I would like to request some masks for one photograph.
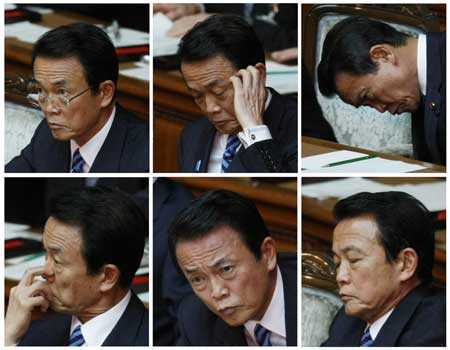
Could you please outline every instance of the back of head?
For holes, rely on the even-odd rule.
[[[70,58],[74,57],[78,59],[84,71],[85,77],[89,86],[94,93],[98,92],[99,84],[107,80],[111,80],[117,87],[118,73],[118,58],[113,43],[105,32],[100,28],[94,25],[82,23],[75,23],[58,27],[47,32],[41,36],[34,46],[32,57],[33,65],[36,57],[59,58]]]
[[[185,241],[193,241],[206,236],[217,227],[225,225],[230,227],[239,234],[242,241],[258,260],[261,254],[261,245],[264,240],[269,234],[264,222],[255,205],[252,201],[234,192],[225,190],[215,190],[207,192],[190,202],[190,204],[175,217],[169,229],[169,247],[172,257],[176,262],[176,246],[178,242]]]
[[[335,78],[337,73],[342,72],[358,75],[363,75],[376,72],[378,68],[377,64],[372,61],[370,54],[370,48],[375,45],[382,44],[388,44],[396,47],[405,45],[408,36],[398,31],[388,24],[378,21],[372,20],[363,16],[358,16],[354,17],[349,17],[339,22],[328,32],[323,44],[322,56],[318,69],[318,83],[321,93],[326,96],[331,96],[336,93]]]
[[[88,274],[96,274],[104,264],[112,264],[118,267],[120,274],[119,284],[123,288],[129,287],[142,259],[146,237],[148,237],[148,223],[140,209],[130,196],[120,190],[103,187],[89,187],[81,190],[77,189],[64,192],[53,198],[50,204],[50,216],[64,223],[79,228],[82,240],[81,247],[81,252],[86,262]]]
[[[378,237],[379,243],[383,246],[386,256],[388,262],[395,261],[400,251],[406,248],[413,248],[416,252],[419,258],[417,272],[418,278],[424,283],[428,283],[432,281],[432,270],[434,262],[434,233],[430,213],[422,203],[407,193],[392,191],[375,193],[363,192],[353,195],[338,202],[334,209],[334,214],[338,222],[347,219],[351,219],[363,216],[370,216],[374,218],[378,227]]]
[[[265,63],[264,51],[262,45],[251,26],[241,17],[234,15],[223,14],[225,15],[214,15],[197,24],[189,31],[182,38],[179,45],[178,53],[181,63],[184,62],[190,63],[200,61],[222,55],[232,63],[237,70],[246,68],[250,65],[254,66],[258,63]]]

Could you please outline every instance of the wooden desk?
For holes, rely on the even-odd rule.
[[[176,177],[171,180],[185,184],[190,189],[195,196],[207,191],[217,189],[224,189],[236,192],[254,201],[262,217],[272,236],[276,240],[278,252],[297,252],[297,182],[295,178],[286,178],[272,182],[264,182],[260,181],[256,178],[244,178],[192,177],[186,178]]]
[[[363,149],[349,146],[328,141],[302,136],[302,158],[341,150],[349,150],[379,157],[391,160],[400,161],[407,163],[420,165],[426,168],[418,171],[414,171],[414,173],[446,173],[446,167],[409,158],[389,154]]]
[[[117,97],[118,102],[125,108],[134,112],[145,120],[149,120],[149,82],[138,79],[127,77],[120,74],[120,70],[133,67],[134,63],[123,63],[119,65],[119,77],[117,89],[118,92]],[[5,71],[18,73],[26,77],[32,76],[32,69],[31,65],[33,44],[21,42],[15,38],[7,37],[5,40]],[[38,24],[51,28],[75,22],[97,23],[102,23],[102,21],[88,17],[64,11],[58,11],[53,13],[42,15],[42,21]],[[12,98],[16,102],[26,101],[25,99],[19,100]]]
[[[178,172],[178,143],[181,132],[183,128],[187,123],[204,116],[194,101],[187,89],[179,71],[166,71],[154,69],[153,74],[153,105],[154,129],[153,168],[155,172]]]
[[[337,200],[336,198],[330,198],[323,200],[316,199],[302,196],[302,251],[326,251],[331,252],[332,236],[333,231],[336,224],[332,212]],[[438,284],[445,285],[446,277],[446,252],[444,248],[437,247],[435,251],[435,265],[433,271],[433,276]],[[373,178],[370,180],[388,184],[398,184],[409,183],[413,184],[438,181],[444,181],[443,179],[435,178],[414,178],[397,177],[393,178]]]

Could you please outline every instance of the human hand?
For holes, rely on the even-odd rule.
[[[248,66],[247,69],[241,69],[233,76],[229,78],[234,88],[234,106],[237,119],[243,129],[254,127],[259,125],[263,125],[263,116],[266,97],[265,80],[265,65],[259,62],[256,66]]]
[[[49,307],[52,294],[47,282],[35,280],[35,277],[44,274],[44,267],[36,267],[26,271],[17,286],[13,287],[10,292],[8,308],[5,319],[5,345],[10,346],[16,344],[24,336],[28,329],[31,321],[31,316],[32,312],[35,307],[40,307],[41,311],[45,312]]]
[[[164,14],[172,20],[175,20],[188,15],[195,14],[201,12],[201,6],[198,4],[153,4],[153,13],[157,13],[160,12]]]
[[[275,61],[280,62],[285,62],[298,59],[298,48],[296,47],[292,47],[294,48],[290,48],[273,52],[272,52],[271,56]]]
[[[170,30],[166,34],[173,37],[181,37],[186,33],[196,24],[208,18],[212,14],[202,13],[197,13],[199,14],[189,15],[185,16],[174,21]]]

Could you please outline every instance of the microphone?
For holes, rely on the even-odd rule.
[[[18,94],[28,96],[26,95],[37,93],[38,89],[37,83],[31,78],[25,78],[18,74],[14,73],[6,72],[5,75],[5,92],[10,93]]]

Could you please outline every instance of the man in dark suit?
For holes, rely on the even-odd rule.
[[[276,346],[297,345],[297,267],[295,254],[276,254],[275,242],[269,235],[268,231],[254,203],[236,193],[222,190],[216,190],[205,193],[196,199],[175,218],[169,230],[169,248],[171,254],[186,277],[195,294],[184,299],[179,307],[178,322],[180,335],[176,345],[271,345]],[[195,322],[191,321],[195,314]]]
[[[336,277],[344,307],[339,311],[330,327],[328,340],[322,345],[335,347],[348,346],[442,346],[446,346],[445,292],[430,287],[434,257],[434,232],[429,211],[418,200],[403,192],[386,192],[374,193],[362,192],[339,201],[336,205],[334,211],[338,223],[333,233],[333,252],[337,270]]]
[[[321,61],[318,67],[318,82],[321,93],[326,96],[331,96],[337,93],[342,100],[357,107],[366,105],[375,108],[382,113],[388,111],[393,114],[412,112],[412,138],[415,158],[439,164],[446,164],[446,72],[445,33],[431,33],[414,38],[407,35],[382,22],[371,20],[366,17],[359,16],[348,18],[336,24],[327,35],[324,42]]]
[[[232,15],[214,15],[199,23],[182,38],[178,52],[181,62],[181,72],[188,88],[197,104],[207,117],[188,124],[183,130],[179,144],[179,168],[181,172],[296,172],[298,155],[297,144],[297,102],[279,94],[274,90],[265,87],[266,73],[264,51],[251,26],[243,18]]]
[[[102,187],[90,187],[90,188],[71,190],[58,195],[51,204],[50,215],[44,228],[43,243],[46,254],[45,266],[33,268],[27,271],[17,286],[11,289],[5,323],[5,344],[52,346],[99,346],[103,345],[126,346],[149,346],[148,325],[148,312],[143,304],[130,289],[133,278],[141,262],[148,231],[148,223],[141,211],[132,198],[119,190]],[[32,310],[38,307],[43,311],[50,309],[58,314],[39,320],[31,321]],[[40,275],[43,279],[35,279]]]
[[[34,77],[38,88],[38,93],[33,98],[33,103],[44,112],[45,118],[38,127],[29,145],[16,157],[6,165],[5,172],[147,172],[149,168],[149,145],[148,124],[120,107],[115,101],[118,72],[118,61],[114,46],[106,33],[96,26],[80,23],[76,23],[56,28],[44,34],[35,44],[32,59]]]
[[[177,308],[183,296],[191,294],[192,290],[184,277],[176,267],[168,254],[168,235],[167,231],[170,224],[178,212],[187,206],[192,199],[192,194],[181,184],[165,178],[159,178],[154,182],[153,189],[153,266],[154,290],[154,312],[153,333],[154,345],[163,346],[167,346],[174,345],[176,340],[177,314]]]

